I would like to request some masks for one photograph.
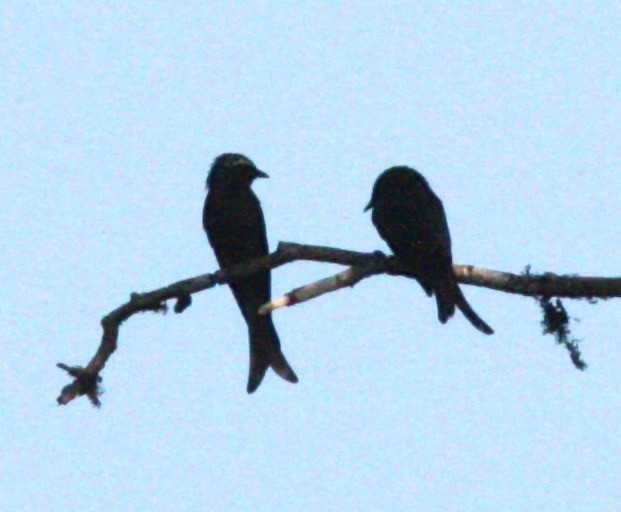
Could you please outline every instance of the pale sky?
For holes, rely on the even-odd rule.
[[[245,394],[248,360],[246,327],[227,287],[202,292],[183,315],[137,315],[122,327],[119,347],[104,371],[103,407],[96,411],[84,397],[60,408],[54,400],[68,378],[54,364],[86,364],[100,343],[100,318],[136,291],[147,291],[218,268],[201,226],[205,178],[211,161],[222,152],[243,152],[272,177],[253,186],[263,205],[272,249],[281,240],[366,251],[387,250],[364,211],[376,176],[387,167],[406,163],[422,172],[445,204],[456,262],[518,273],[530,263],[534,271],[619,276],[621,170],[621,8],[616,2],[425,2],[416,2],[45,2],[6,2],[0,9],[0,215],[1,344],[4,352],[0,374],[0,509],[18,511],[320,511],[431,510],[454,511],[611,511],[621,508],[621,339],[620,301],[566,303],[589,370],[577,372],[565,351],[541,332],[539,306],[531,299],[465,286],[464,291],[474,308],[497,332],[488,338],[475,330],[459,314],[446,325],[437,323],[435,305],[414,281],[384,275],[273,315],[286,355],[301,381],[291,386],[270,372],[254,396]],[[338,266],[296,262],[273,272],[273,296],[342,270]]]

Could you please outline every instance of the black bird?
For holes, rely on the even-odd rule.
[[[265,221],[259,200],[251,189],[253,179],[269,177],[266,173],[259,170],[252,161],[243,155],[229,153],[218,156],[213,163],[207,179],[208,190],[203,213],[203,226],[221,269],[268,254]],[[298,378],[286,360],[281,350],[279,338],[270,315],[258,315],[258,308],[271,299],[271,274],[268,269],[229,283],[231,289],[248,327],[250,351],[250,364],[247,391],[252,394],[261,384],[268,367],[272,367],[279,376],[292,383],[298,382]]]
[[[379,233],[399,260],[406,263],[428,296],[436,295],[439,322],[444,323],[454,315],[455,307],[459,308],[472,325],[485,334],[492,334],[493,330],[479,317],[466,300],[453,274],[452,264],[451,240],[442,202],[432,190],[424,177],[415,170],[405,166],[398,166],[387,169],[379,176],[374,185],[371,199],[365,210],[372,209],[372,220]]]

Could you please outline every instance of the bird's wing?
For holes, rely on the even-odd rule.
[[[430,191],[423,193],[416,190],[406,190],[380,209],[374,209],[373,221],[380,235],[388,244],[393,252],[398,255],[418,259],[431,258],[445,260],[451,260],[451,240],[442,201]]]
[[[268,246],[264,218],[259,201],[253,193],[224,203],[215,199],[207,202],[208,213],[205,217],[205,228],[210,243],[222,268],[266,255],[268,251]]]

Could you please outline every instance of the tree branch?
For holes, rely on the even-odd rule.
[[[58,363],[59,367],[74,377],[74,381],[63,388],[57,400],[59,404],[66,404],[78,396],[87,395],[94,405],[99,406],[99,393],[100,373],[117,346],[120,325],[136,313],[151,311],[156,312],[167,312],[167,300],[177,300],[173,311],[180,313],[190,306],[192,294],[251,275],[262,269],[272,269],[297,260],[316,261],[350,266],[347,270],[335,275],[293,290],[282,297],[262,306],[260,312],[264,314],[284,306],[290,306],[348,286],[353,286],[366,277],[384,273],[412,278],[416,277],[396,259],[380,252],[366,253],[327,247],[280,242],[276,251],[264,257],[212,273],[189,278],[146,293],[132,293],[129,301],[104,316],[101,321],[103,332],[99,348],[86,367],[74,366]],[[454,265],[454,272],[459,283],[488,288],[499,291],[542,298],[556,297],[579,298],[604,298],[621,297],[621,278],[611,278],[564,276],[548,273],[537,275],[527,272],[521,275],[477,268],[469,265]]]

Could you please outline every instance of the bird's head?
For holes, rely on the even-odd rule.
[[[363,211],[366,211],[376,206],[378,202],[385,201],[395,194],[405,189],[424,187],[429,187],[427,181],[418,171],[406,166],[396,166],[388,169],[381,173],[374,183],[372,194],[370,201]]]
[[[206,186],[210,188],[217,184],[220,186],[250,186],[253,180],[257,178],[269,178],[268,174],[258,169],[250,159],[240,154],[230,153],[226,153],[219,156],[214,160],[207,178]]]

